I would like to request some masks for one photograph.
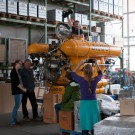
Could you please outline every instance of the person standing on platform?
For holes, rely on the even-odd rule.
[[[71,26],[72,34],[72,38],[75,39],[79,39],[84,40],[84,34],[82,29],[81,28],[80,22],[77,20],[73,22],[74,21],[70,21],[72,20],[68,18],[70,17],[67,17],[69,26]]]

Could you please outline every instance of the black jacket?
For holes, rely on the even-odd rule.
[[[22,94],[23,92],[19,87],[18,89],[18,85],[20,84],[20,81],[17,73],[15,68],[13,68],[10,74],[11,81],[12,95]]]
[[[32,69],[29,69],[29,70],[25,68],[24,67],[21,71],[21,76],[23,84],[23,85],[28,91],[26,92],[34,92],[35,85],[34,82],[33,72]]]
[[[74,28],[76,27],[72,27],[72,34],[78,35],[78,34],[82,35],[80,34],[83,34],[83,30],[82,29],[76,29]],[[79,34],[79,30],[80,30],[80,33]]]

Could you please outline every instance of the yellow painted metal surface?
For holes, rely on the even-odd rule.
[[[106,43],[90,42],[83,40],[79,40],[71,39],[66,41],[60,46],[60,48],[67,56],[78,57],[87,57],[85,56],[92,57],[108,57],[112,56],[117,57],[115,56],[120,56],[121,52],[121,48],[117,46],[105,44]]]
[[[69,80],[64,76],[66,75],[63,75],[60,77],[55,81],[54,82],[55,85],[60,85],[65,86],[69,84]]]
[[[28,55],[38,53],[47,53],[49,49],[49,45],[47,44],[39,44],[35,43],[28,46]]]
[[[79,63],[83,60],[89,59],[91,57],[70,57],[70,61],[72,72],[74,70]],[[84,75],[82,70],[85,65],[86,64],[88,63],[86,63],[80,67],[77,73],[78,75],[83,76],[84,76]],[[100,58],[97,58],[98,64],[105,64],[104,63],[104,58],[100,57],[102,58],[98,57]],[[97,70],[94,64],[93,67],[94,73],[93,77],[97,76]],[[103,73],[104,71],[104,67],[105,66],[101,65],[100,68]],[[64,69],[63,72],[65,72]]]
[[[96,89],[96,94],[101,94],[105,92],[105,88],[103,87]]]
[[[78,35],[74,35],[71,39],[80,40],[84,40],[84,38],[79,38]]]
[[[63,86],[58,86],[52,85],[49,90],[50,93],[55,94],[60,94],[64,95],[65,91],[65,87]]]
[[[87,60],[91,58],[96,58],[99,65],[100,64],[101,64],[100,67],[102,71],[103,74],[105,67],[103,64],[105,63],[105,59],[108,57],[117,57],[121,55],[121,47],[119,47],[115,45],[110,45],[103,43],[94,42],[90,42],[83,40],[71,39],[64,42],[60,45],[60,50],[57,51],[55,55],[58,56],[62,55],[62,51],[66,56],[68,56],[70,60],[71,70],[73,71],[79,63],[83,60]],[[61,75],[54,83],[50,88],[50,92],[54,94],[64,94],[65,90],[65,87],[69,82],[65,76],[66,75],[65,66],[63,66]],[[28,48],[28,54],[39,53],[47,53],[49,49],[49,45],[45,44],[31,44]],[[99,93],[104,93],[104,88],[107,84],[107,81],[103,80],[98,83],[96,91],[97,95]],[[79,69],[77,73],[79,75],[83,77],[84,75],[82,69],[84,65],[82,65]],[[93,67],[94,73],[93,77],[97,76],[97,70],[94,64],[92,65]]]
[[[72,39],[65,41],[60,47],[60,48],[66,55],[70,57],[70,59],[71,69],[74,70],[79,63],[83,60],[87,60],[91,58],[96,58],[102,72],[103,74],[105,67],[104,65],[106,57],[117,57],[121,55],[121,47],[116,46],[98,42],[90,42],[83,40],[79,40]],[[105,80],[101,80],[98,84],[97,86],[96,93],[104,93],[105,89],[103,88],[109,83]],[[84,75],[82,70],[84,66],[83,64],[79,69],[77,73],[79,75],[83,77]],[[94,64],[93,67],[94,73],[93,77],[97,76],[97,70]],[[64,69],[62,73],[65,74],[65,73]]]
[[[104,87],[105,87],[108,83],[106,79],[102,79],[99,83],[98,81],[97,88]]]

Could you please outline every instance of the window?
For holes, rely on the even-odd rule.
[[[131,71],[135,71],[135,59],[134,61],[135,57],[135,47],[131,46],[133,47],[130,46],[130,54],[129,59],[130,61],[129,65],[130,63],[130,69]]]
[[[129,8],[128,6],[129,9],[129,12],[134,12],[135,10],[135,0],[128,0],[129,4]],[[124,0],[124,1],[125,1],[126,0]]]
[[[131,38],[129,38],[129,45],[134,45],[135,47],[135,37]],[[134,49],[134,53],[135,55],[135,51]]]
[[[123,0],[123,13],[127,13],[127,0]]]
[[[135,36],[135,13],[131,13],[133,14],[129,14],[129,36]]]
[[[123,25],[123,29],[124,45],[124,68],[128,68],[128,63],[129,65],[130,70],[135,71],[135,66],[134,62],[135,56],[135,0],[123,0],[123,12],[125,13],[124,16]],[[127,9],[127,4],[128,6],[128,12]],[[129,55],[128,52],[128,48],[129,50]],[[129,25],[127,28],[127,24]],[[129,39],[129,43],[128,45],[128,41]],[[129,16],[129,21],[128,19]],[[129,31],[129,36],[128,34]]]
[[[128,43],[128,38],[124,38],[124,45],[126,45],[127,47]]]
[[[124,60],[123,58],[124,62],[124,68],[127,68],[128,64],[128,48],[126,47],[124,47]]]
[[[122,37],[122,22],[120,21],[114,21],[113,23],[112,21],[113,27],[113,35],[120,37]]]
[[[135,59],[135,46],[129,46],[130,48],[129,48],[129,54],[128,54],[128,47],[124,47],[124,68],[128,68],[128,63],[129,63],[129,66],[131,71],[135,71],[135,64],[134,64],[134,59]],[[130,58],[128,59],[128,58]],[[129,60],[129,61],[128,60]]]
[[[123,36],[126,37],[127,37],[127,15],[128,14],[124,15],[123,26]]]

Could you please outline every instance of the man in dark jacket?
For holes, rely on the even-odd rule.
[[[34,121],[35,120],[41,120],[40,116],[39,118],[38,115],[38,107],[35,94],[34,92],[35,84],[34,86],[34,81],[33,72],[31,68],[31,61],[28,59],[26,59],[24,63],[24,67],[21,72],[21,74],[23,85],[27,90],[27,92],[23,94],[22,101],[22,109],[24,117],[23,116],[24,121],[28,121],[30,120],[28,115],[28,111],[26,106],[27,102],[27,99],[28,97],[32,106],[33,116]]]

